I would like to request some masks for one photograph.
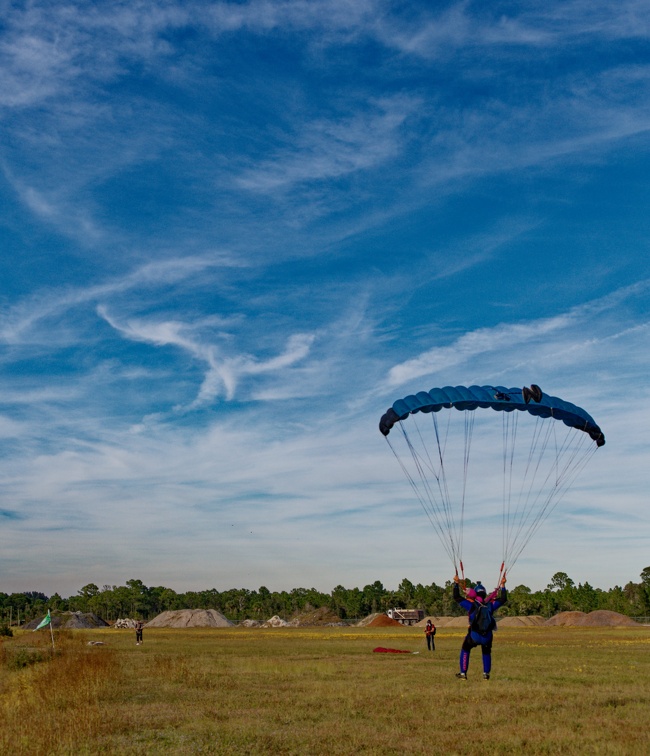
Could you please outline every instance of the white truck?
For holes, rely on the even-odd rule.
[[[404,625],[413,625],[424,619],[424,611],[417,609],[404,609],[394,608],[388,610],[386,613],[390,618],[398,621]]]

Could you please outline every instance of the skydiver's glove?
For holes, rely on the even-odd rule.
[[[504,574],[500,582],[500,587],[503,588],[505,587],[506,581],[506,575]]]
[[[460,579],[457,573],[456,573],[453,579],[456,584],[458,584],[460,583]]]

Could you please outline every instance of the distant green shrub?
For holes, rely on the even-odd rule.
[[[13,632],[9,626],[5,623],[1,624],[0,625],[0,636],[11,637],[13,637]]]
[[[25,647],[20,647],[11,650],[6,656],[7,667],[11,669],[21,669],[45,660],[46,657],[40,650],[32,649]]]

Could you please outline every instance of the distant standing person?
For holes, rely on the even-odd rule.
[[[435,641],[434,637],[436,633],[436,627],[429,618],[425,628],[425,632],[428,650],[435,651]]]
[[[135,625],[136,637],[136,645],[139,645],[143,643],[143,630],[144,624],[141,620],[137,620]]]

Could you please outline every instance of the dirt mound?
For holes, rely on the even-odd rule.
[[[466,615],[458,617],[452,617],[432,616],[426,617],[421,621],[417,623],[417,627],[425,628],[427,620],[431,619],[432,623],[438,628],[466,628],[468,624],[468,619]],[[500,617],[497,613],[496,617],[499,627],[523,627],[544,625],[545,621],[542,616],[532,616]]]
[[[398,621],[393,619],[389,617],[385,614],[378,614],[365,626],[372,627],[404,627]]]
[[[466,615],[458,617],[454,617],[440,618],[445,621],[437,627],[458,628],[462,628],[466,629],[469,623],[468,618]]]
[[[67,611],[65,612],[51,611],[52,625],[53,629],[93,629],[103,627],[109,627],[108,623],[92,612],[84,613]],[[35,619],[24,625],[25,629],[34,630],[44,618],[44,616]]]
[[[336,613],[326,607],[322,607],[311,611],[303,613],[293,618],[289,624],[292,626],[339,626],[344,624]]]
[[[553,626],[575,626],[583,624],[582,620],[587,616],[583,611],[568,611],[566,612],[562,612],[552,617],[545,622],[546,625]]]
[[[145,625],[146,628],[181,628],[212,627],[216,628],[233,626],[232,623],[228,620],[219,612],[213,609],[204,610],[200,609],[195,610],[185,609],[187,610],[167,611],[162,613]]]
[[[87,613],[75,612],[65,621],[64,627],[67,629],[92,629],[102,627],[109,627],[108,623],[92,612]]]
[[[467,627],[468,623],[467,615],[462,615],[464,616],[456,617],[430,616],[426,617],[414,626],[424,628],[426,625],[428,619],[430,619],[437,629],[449,627],[455,628],[458,627]]]
[[[596,610],[588,614],[585,619],[584,626],[606,626],[610,627],[623,626],[635,626],[638,624],[628,616],[613,611],[605,610]]]
[[[559,613],[545,622],[546,625],[557,626],[572,626],[603,627],[636,626],[637,624],[634,620],[622,614],[616,612],[605,610],[596,610],[588,614],[579,611]]]
[[[466,627],[468,623],[467,614],[460,617],[438,616],[428,616],[416,624],[417,627],[425,628],[428,620],[430,619],[436,628],[453,627]]]
[[[528,627],[545,625],[546,620],[542,617],[537,615],[525,616],[508,616],[500,618],[496,616],[498,627]]]

